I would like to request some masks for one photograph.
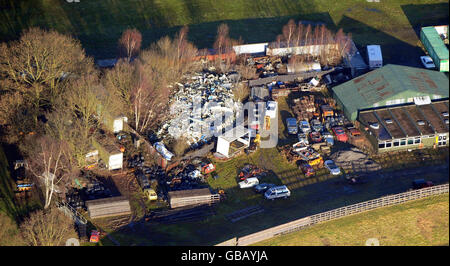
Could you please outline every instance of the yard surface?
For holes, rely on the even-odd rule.
[[[346,217],[316,225],[307,229],[300,231],[277,237],[255,244],[260,246],[364,246],[367,239],[374,238],[378,239],[380,246],[422,246],[449,245],[449,195],[445,194],[398,205],[379,209]]]
[[[200,48],[211,47],[215,38],[217,26],[223,22],[229,24],[231,37],[236,38],[242,37],[246,43],[273,41],[281,31],[282,26],[291,18],[297,20],[322,22],[332,29],[343,28],[345,32],[351,32],[357,45],[362,46],[369,44],[381,44],[385,61],[397,63],[408,62],[418,63],[410,57],[421,53],[421,49],[417,47],[419,40],[416,33],[419,27],[425,25],[448,24],[449,4],[444,0],[390,0],[377,3],[364,0],[333,1],[325,0],[288,0],[284,1],[270,0],[150,0],[143,1],[129,0],[116,1],[110,0],[71,1],[57,0],[32,0],[26,1],[0,0],[0,40],[8,40],[17,38],[22,30],[32,26],[37,26],[56,29],[60,32],[70,34],[78,38],[89,55],[99,58],[115,58],[117,51],[117,41],[124,30],[129,27],[135,27],[143,33],[143,48],[147,47],[162,36],[174,34],[182,25],[190,25],[190,38]]]

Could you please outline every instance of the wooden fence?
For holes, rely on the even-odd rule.
[[[217,246],[247,246],[276,236],[285,234],[300,230],[312,225],[319,223],[370,210],[382,207],[394,205],[431,196],[443,194],[449,192],[449,184],[443,184],[445,185],[440,185],[402,193],[383,197],[343,207],[317,214],[303,218],[277,226],[261,231],[242,237],[236,237],[221,243],[217,244]]]

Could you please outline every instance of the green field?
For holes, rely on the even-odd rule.
[[[360,45],[371,43],[377,43],[389,46],[405,45],[412,49],[418,45],[418,39],[412,27],[434,24],[448,24],[448,0],[393,0],[371,3],[364,0],[331,1],[327,0],[154,0],[82,0],[70,3],[64,0],[29,0],[25,1],[7,0],[0,0],[0,41],[16,38],[25,27],[36,26],[55,29],[61,32],[71,34],[80,39],[87,52],[97,58],[110,58],[116,55],[117,40],[126,27],[135,27],[143,33],[143,44],[144,48],[162,36],[176,32],[183,25],[190,25],[190,38],[201,48],[213,46],[217,25],[225,21],[230,27],[230,35],[235,38],[242,37],[244,41],[249,43],[275,40],[276,36],[281,33],[281,28],[290,18],[307,21],[323,22],[333,29],[342,28],[347,32],[352,32],[356,43]],[[407,58],[408,52],[395,56],[401,61],[403,56]],[[395,55],[388,52],[383,54],[389,59]]]
[[[377,238],[381,246],[420,246],[449,245],[449,195],[445,194],[394,206],[382,208],[375,210],[338,219],[313,226],[304,230],[277,237],[255,244],[263,246],[349,246],[363,246],[368,238]]]

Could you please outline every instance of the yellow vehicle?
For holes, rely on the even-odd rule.
[[[316,165],[320,165],[323,164],[323,160],[321,156],[318,157],[318,158],[308,161],[308,163],[312,166]]]
[[[148,198],[149,200],[154,201],[152,200],[157,200],[158,198],[156,193],[154,189],[150,188],[146,188],[148,189],[144,189],[144,193]]]

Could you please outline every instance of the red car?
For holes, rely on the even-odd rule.
[[[343,128],[341,127],[335,127],[331,129],[336,136],[337,140],[342,142],[346,142],[348,141],[348,137]]]
[[[300,165],[300,168],[306,177],[310,177],[310,176],[314,175],[314,171],[313,167],[309,164],[305,162]]]
[[[91,233],[90,242],[93,243],[98,243],[100,239],[100,233],[96,230],[92,230]]]

